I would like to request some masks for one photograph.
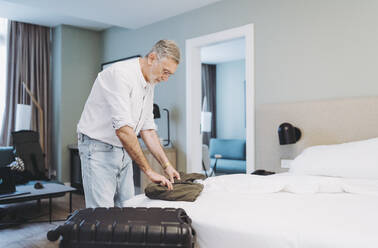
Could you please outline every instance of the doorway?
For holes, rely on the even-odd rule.
[[[243,39],[245,42],[245,118],[246,158],[246,173],[251,173],[255,167],[255,127],[254,74],[254,33],[253,24],[243,26],[191,39],[186,41],[186,84],[187,100],[186,104],[187,136],[187,172],[202,172],[202,147],[201,118],[202,105],[201,62],[201,48],[236,39]]]

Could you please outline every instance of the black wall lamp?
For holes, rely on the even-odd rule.
[[[163,107],[163,111],[166,111],[167,115],[167,124],[168,134],[168,138],[163,141],[167,143],[164,143],[163,146],[169,146],[171,142],[170,141],[170,122],[169,113],[168,109],[164,108]],[[158,105],[157,104],[153,104],[153,111],[154,119],[158,119],[161,118],[160,110]]]
[[[301,132],[299,128],[293,126],[292,124],[288,123],[283,123],[279,126],[278,131],[279,141],[280,145],[294,144],[295,143],[301,138]]]

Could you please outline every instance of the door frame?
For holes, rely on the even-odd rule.
[[[200,131],[201,105],[201,97],[202,93],[201,82],[201,57],[200,55],[201,47],[238,38],[245,38],[245,66],[246,90],[245,94],[246,114],[246,173],[249,174],[255,170],[255,93],[254,70],[254,24],[249,24],[243,26],[222,31],[190,39],[186,40],[186,125],[187,129],[186,150],[186,159],[187,173],[202,172],[202,136]]]

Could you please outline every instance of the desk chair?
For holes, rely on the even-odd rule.
[[[25,171],[28,172],[31,178],[28,179],[33,180],[48,180],[46,174],[45,161],[41,146],[39,142],[39,136],[38,132],[33,131],[29,130],[24,130],[20,131],[12,132],[13,144],[16,156],[21,158],[24,162],[25,166]]]
[[[216,170],[217,160],[223,157],[219,154],[215,154],[215,163],[213,168],[211,168],[210,163],[210,158],[209,149],[207,145],[203,144],[202,147],[202,163],[203,169],[205,172],[206,177],[211,177],[213,174],[215,177]],[[208,172],[210,172],[210,173],[208,176]]]

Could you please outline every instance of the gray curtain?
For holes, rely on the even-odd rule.
[[[44,151],[46,155],[46,169],[49,169],[51,148],[51,116],[51,97],[50,62],[51,51],[50,36],[50,28],[41,26],[11,21],[10,23],[8,41],[6,91],[6,99],[5,108],[0,140],[1,144],[6,146],[11,145],[11,133],[15,127],[16,104],[32,104],[31,100],[22,84],[24,81],[42,108],[44,113],[43,115],[44,121],[43,127],[44,145]],[[32,130],[39,131],[40,127],[38,112],[37,108],[33,104],[32,111]]]
[[[211,132],[209,133],[207,132],[203,133],[203,144],[209,145],[210,138],[216,138],[216,65],[206,64],[202,64],[202,107],[204,104],[204,99],[206,99],[206,107],[205,111],[210,112],[212,113],[211,126]]]

